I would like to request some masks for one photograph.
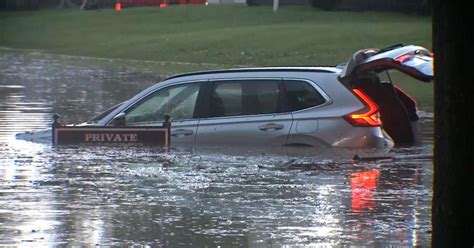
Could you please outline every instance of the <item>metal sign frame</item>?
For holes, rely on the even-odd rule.
[[[61,127],[54,127],[52,131],[52,141],[54,145],[69,145],[84,144],[91,145],[114,144],[158,145],[168,147],[170,144],[170,130],[161,126],[157,127],[70,127],[65,126]]]

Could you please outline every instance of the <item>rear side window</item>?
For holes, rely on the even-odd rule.
[[[309,108],[324,104],[326,101],[324,97],[311,85],[308,82],[292,80],[284,81],[285,95],[285,108],[284,106],[285,111],[295,111]]]
[[[280,88],[281,81],[277,80],[243,80],[241,81],[231,81],[215,82],[211,95],[209,113],[210,117],[247,115],[266,114],[277,113],[280,95]]]

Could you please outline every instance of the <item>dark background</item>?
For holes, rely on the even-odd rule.
[[[431,4],[431,0],[279,0],[280,5],[310,5],[317,8],[321,8],[327,10],[347,10],[364,11],[368,10],[387,11],[393,11],[420,14],[430,14]],[[59,6],[62,0],[2,0],[0,3],[0,10],[20,10],[48,8],[54,8]],[[117,0],[89,0],[87,5],[89,9],[100,7],[112,7]],[[252,6],[265,5],[269,5],[273,4],[273,0],[246,0],[247,5]],[[69,1],[80,6],[82,0],[71,0]]]

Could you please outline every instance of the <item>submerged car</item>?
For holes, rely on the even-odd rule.
[[[81,126],[160,126],[164,121],[165,115],[169,114],[172,120],[171,135],[171,145],[214,145],[315,146],[361,148],[383,148],[394,144],[409,145],[416,143],[417,132],[416,123],[418,119],[416,103],[414,99],[391,81],[381,81],[379,74],[387,70],[396,69],[421,81],[428,82],[433,79],[432,54],[424,47],[399,45],[383,49],[367,49],[356,52],[346,64],[334,67],[271,67],[247,68],[189,73],[172,76],[146,89],[127,101],[113,107],[91,119]],[[27,134],[20,134],[18,138],[27,139]]]

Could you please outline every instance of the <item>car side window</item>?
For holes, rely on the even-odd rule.
[[[307,82],[294,80],[288,80],[284,82],[284,86],[286,95],[285,100],[285,108],[283,108],[287,111],[295,111],[309,108],[324,104],[326,101],[324,97],[311,85]]]
[[[244,115],[267,114],[278,112],[278,108],[280,93],[280,80],[242,80],[240,81],[231,81],[215,82],[211,95],[209,115],[211,117],[231,116]]]
[[[126,124],[130,124],[146,122],[164,121],[164,114],[169,114],[174,120],[187,119],[193,118],[194,111],[200,87],[200,83],[192,83],[188,84],[173,86],[158,90],[137,103],[133,107],[126,111],[126,115],[125,118]]]

